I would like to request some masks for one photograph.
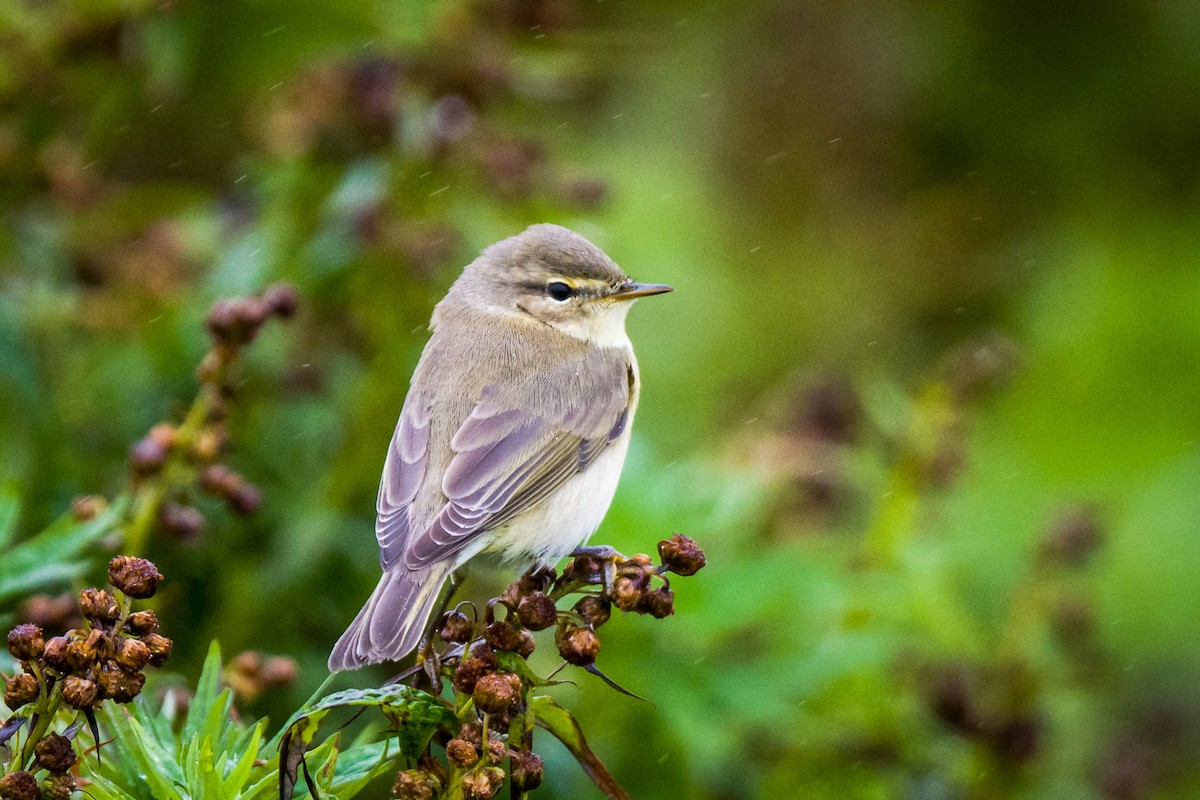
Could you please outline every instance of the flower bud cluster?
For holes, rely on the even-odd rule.
[[[23,671],[7,680],[4,687],[4,703],[12,712],[33,705],[26,717],[53,716],[59,702],[90,715],[105,699],[127,704],[144,689],[146,666],[160,666],[171,653],[172,641],[158,632],[158,619],[153,611],[130,612],[131,600],[153,597],[163,577],[149,560],[119,555],[109,563],[109,580],[119,594],[96,588],[84,589],[77,604],[85,622],[79,627],[46,639],[40,626],[29,622],[17,625],[6,635],[9,652],[20,664]],[[50,773],[40,784],[32,772],[14,771],[0,779],[0,798],[69,798],[76,786],[69,772],[77,758],[69,736],[48,732],[32,743],[32,755],[37,767]]]
[[[490,600],[482,614],[467,614],[464,603],[442,615],[437,634],[446,647],[434,662],[457,694],[461,730],[446,741],[446,759],[454,782],[461,786],[464,798],[491,798],[502,788],[506,774],[500,766],[507,758],[513,789],[520,794],[538,787],[543,777],[543,760],[532,751],[531,735],[510,736],[511,731],[531,731],[532,722],[522,719],[529,709],[530,693],[540,682],[523,663],[536,648],[535,632],[553,628],[556,652],[566,663],[594,670],[601,643],[596,630],[608,621],[614,608],[663,619],[674,613],[674,596],[665,575],[692,576],[706,564],[704,554],[692,539],[678,533],[658,545],[659,564],[643,553],[627,559],[619,554],[576,557],[560,575],[552,568],[533,569],[508,586],[501,595]],[[398,798],[434,798],[443,778],[428,769],[401,771],[392,790]],[[559,608],[559,602],[574,593],[583,595],[567,610]]]

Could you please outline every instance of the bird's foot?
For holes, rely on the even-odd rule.
[[[626,560],[625,556],[610,545],[599,545],[597,546],[581,546],[574,549],[569,555],[573,558],[582,558],[589,559],[599,562],[601,573],[601,582],[603,590],[607,593],[611,590],[616,579],[617,563]]]

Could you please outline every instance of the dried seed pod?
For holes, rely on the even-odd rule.
[[[86,522],[96,518],[107,508],[107,501],[104,497],[97,495],[85,495],[75,497],[71,504],[71,515],[78,522]]]
[[[0,798],[7,800],[40,800],[40,790],[37,782],[33,775],[24,771],[16,771],[3,776],[0,780]]]
[[[142,640],[122,637],[117,640],[115,656],[115,660],[119,667],[127,672],[137,672],[141,670],[149,663],[151,656],[150,648]]]
[[[66,636],[59,636],[51,639],[47,642],[42,657],[42,662],[48,667],[60,672],[69,672],[71,668],[67,655],[71,639]]]
[[[5,706],[14,711],[23,706],[36,700],[40,693],[40,684],[35,676],[24,673],[13,676],[6,682],[3,697]]]
[[[253,513],[261,506],[262,500],[261,491],[251,483],[243,481],[228,497],[228,502],[231,509],[239,515],[245,516]]]
[[[504,760],[508,755],[509,751],[507,746],[504,742],[497,738],[490,738],[488,742],[487,755],[488,761],[494,764],[498,764]]]
[[[513,786],[518,792],[527,792],[536,789],[542,781],[544,772],[544,763],[541,757],[530,751],[514,751],[511,756],[511,775]]]
[[[129,703],[141,692],[145,682],[145,674],[138,672],[125,672],[115,662],[111,662],[97,673],[97,681],[102,697],[109,698],[118,703]]]
[[[514,710],[521,702],[521,683],[519,677],[511,673],[490,673],[479,678],[474,688],[472,696],[477,708],[492,714],[501,714]]]
[[[151,561],[141,558],[120,555],[112,559],[109,566],[109,579],[114,586],[130,597],[137,599],[145,599],[153,596],[163,576]]]
[[[479,755],[476,745],[464,739],[456,738],[449,741],[446,746],[447,759],[454,766],[465,769],[471,767],[478,761]]]
[[[95,705],[99,695],[99,689],[94,681],[81,677],[73,675],[65,678],[62,684],[62,692],[63,698],[70,706],[82,710],[90,709]]]
[[[7,639],[8,648],[13,657],[20,661],[32,661],[41,656],[45,648],[45,643],[41,628],[28,622],[16,626],[8,632]]]
[[[516,629],[508,621],[496,621],[485,627],[484,638],[495,650],[506,651],[516,650],[520,645],[520,637]]]
[[[488,767],[468,774],[462,778],[463,800],[488,800],[496,795],[503,786],[504,778],[504,771],[497,767]]]
[[[706,560],[704,553],[692,539],[676,532],[669,540],[659,541],[658,552],[662,563],[672,572],[684,577],[691,576],[705,566]]]
[[[129,456],[130,467],[134,474],[140,477],[148,477],[156,474],[161,471],[166,462],[168,451],[161,443],[147,437],[136,442],[131,448]]]
[[[594,663],[600,647],[599,639],[594,632],[588,628],[583,628],[568,624],[560,626],[556,634],[556,644],[560,655],[569,663],[579,666],[584,666]]]
[[[41,800],[70,800],[76,789],[76,780],[72,774],[52,774],[43,781],[41,788]]]
[[[470,641],[474,634],[474,625],[467,615],[456,609],[446,613],[443,617],[439,632],[439,636],[443,641],[457,643],[465,643]]]
[[[674,594],[672,590],[665,588],[646,591],[641,596],[637,610],[641,613],[645,613],[659,619],[674,615]]]
[[[273,656],[264,660],[258,676],[265,686],[273,687],[289,685],[297,679],[298,669],[296,661],[290,657],[280,656]]]
[[[517,606],[517,615],[522,625],[531,630],[542,630],[556,623],[557,617],[557,609],[553,600],[542,591],[535,591],[522,598]]]
[[[621,576],[614,581],[611,592],[612,602],[623,611],[633,611],[637,609],[642,592],[634,580],[626,576]]]
[[[154,633],[158,630],[159,622],[156,613],[152,610],[145,610],[130,614],[126,621],[126,629],[138,636],[143,636]]]
[[[79,604],[83,614],[87,619],[95,623],[111,623],[119,617],[120,611],[118,604],[114,597],[106,591],[94,588],[88,588],[81,592]]]
[[[463,659],[455,670],[453,684],[458,691],[466,693],[472,693],[478,680],[484,675],[494,671],[497,664],[494,653],[489,645],[481,641],[472,648],[471,655]]]
[[[527,659],[533,652],[536,648],[536,641],[531,631],[527,629],[522,629],[517,632],[518,639],[512,651]]]
[[[149,663],[154,666],[161,666],[171,654],[173,643],[171,639],[156,633],[151,633],[141,637],[141,641],[148,647],[150,654]]]
[[[159,521],[166,532],[179,539],[186,541],[195,540],[203,530],[205,521],[202,513],[195,507],[168,502],[163,504],[159,513]]]
[[[53,773],[63,773],[70,769],[76,761],[76,755],[71,741],[64,736],[54,733],[50,733],[37,742],[34,749],[38,764],[43,768]]]
[[[263,295],[262,300],[271,313],[283,319],[291,318],[296,313],[299,303],[299,295],[295,287],[288,283],[277,283],[268,287]]]
[[[586,625],[594,629],[605,623],[611,616],[611,603],[607,598],[596,595],[586,595],[575,604],[574,611],[580,615]]]
[[[392,795],[398,800],[431,800],[435,797],[437,785],[434,778],[425,771],[412,769],[399,772],[392,788]]]

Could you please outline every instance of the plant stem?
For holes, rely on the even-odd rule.
[[[20,763],[28,769],[32,767],[33,763],[35,745],[45,734],[52,723],[61,702],[61,682],[55,684],[54,688],[48,696],[44,696],[39,699],[35,712],[37,716],[36,723],[29,733],[21,752]]]

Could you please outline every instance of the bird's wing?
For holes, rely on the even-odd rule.
[[[573,476],[587,468],[626,429],[634,388],[629,353],[614,350],[589,353],[586,357],[543,370],[526,381],[488,386],[450,442],[453,455],[440,483],[447,502],[423,530],[412,530],[407,508],[412,502],[425,469],[417,445],[428,445],[429,415],[417,403],[403,412],[388,460],[395,469],[385,469],[377,528],[384,568],[402,562],[407,568],[416,569],[453,557],[478,535],[497,528],[545,498]]]

